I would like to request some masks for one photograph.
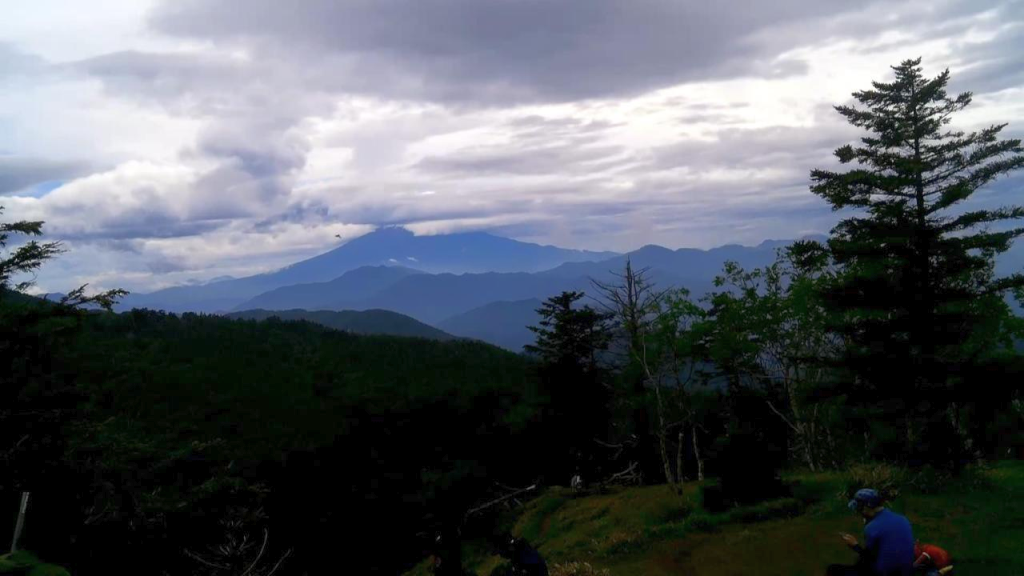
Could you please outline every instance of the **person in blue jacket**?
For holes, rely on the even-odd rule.
[[[864,542],[862,546],[852,534],[841,534],[843,541],[860,556],[857,562],[854,566],[836,565],[828,566],[827,576],[911,576],[913,572],[915,541],[910,523],[906,518],[884,507],[882,496],[874,489],[861,489],[848,504],[851,510],[859,513],[864,519]]]
[[[498,555],[509,560],[511,565],[511,575],[516,576],[548,576],[549,572],[545,562],[537,550],[524,540],[520,538],[516,538],[508,534],[499,534],[493,541]]]

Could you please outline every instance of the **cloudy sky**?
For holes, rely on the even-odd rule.
[[[646,244],[704,247],[826,232],[837,217],[807,189],[809,169],[830,165],[832,149],[857,137],[831,108],[905,58],[923,56],[928,73],[952,69],[954,88],[975,91],[975,105],[956,120],[964,128],[1009,121],[1011,134],[1024,132],[1024,1],[967,0],[852,2],[842,0],[409,0],[0,0],[0,203],[6,207],[3,219],[45,219],[49,238],[63,239],[72,251],[38,275],[40,290],[61,290],[85,282],[138,290],[269,269],[321,252],[381,225],[402,225],[420,234],[482,229],[524,240],[595,249],[627,250]]]

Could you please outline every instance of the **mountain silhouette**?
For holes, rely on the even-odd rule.
[[[543,304],[540,299],[533,298],[524,300],[494,302],[448,318],[438,323],[438,327],[452,335],[484,341],[517,352],[522,352],[524,345],[535,343],[535,334],[527,327],[537,325],[540,318],[536,311]]]
[[[146,294],[133,294],[124,299],[117,309],[148,308],[173,312],[213,312],[233,310],[247,300],[264,292],[291,285],[330,281],[351,270],[368,266],[403,266],[432,273],[533,272],[551,268],[566,262],[607,259],[616,253],[573,250],[522,242],[482,232],[429,236],[417,236],[403,228],[388,227],[380,229],[352,240],[330,251],[270,273],[197,285],[178,286]]]
[[[271,310],[303,309],[310,310],[329,309],[341,302],[361,301],[371,297],[380,291],[411,275],[422,274],[420,271],[398,266],[366,266],[349,271],[330,281],[286,286],[263,293],[236,306],[236,310],[264,309]]]
[[[513,301],[533,298],[542,299],[555,295],[565,290],[579,290],[589,288],[590,282],[587,277],[564,278],[525,273],[485,273],[481,274],[458,274],[417,275],[404,278],[369,298],[361,301],[340,301],[333,304],[329,309],[370,309],[377,308],[397,311],[432,325],[436,325],[447,318],[496,301]]]
[[[566,290],[585,291],[592,301],[598,294],[592,282],[616,283],[628,259],[635,269],[646,269],[646,278],[658,288],[687,288],[696,299],[712,290],[714,277],[720,273],[725,260],[734,260],[747,269],[774,262],[776,250],[786,242],[764,242],[756,247],[726,246],[709,250],[687,249],[675,250],[649,245],[625,255],[618,255],[600,261],[566,263],[541,272],[438,274],[399,272],[389,272],[387,268],[359,269],[330,282],[290,286],[262,294],[244,303],[242,307],[276,309],[300,308],[305,309],[354,310],[382,309],[395,311],[460,336],[478,339],[517,351],[533,337],[524,327],[535,322],[536,303]],[[362,277],[377,278],[383,272],[391,282],[379,282],[380,289],[359,291],[357,279]]]

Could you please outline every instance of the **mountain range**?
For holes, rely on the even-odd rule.
[[[527,243],[483,233],[417,236],[403,229],[385,228],[351,241],[321,255],[268,274],[165,289],[149,294],[133,295],[123,302],[120,308],[145,307],[175,312],[192,311],[261,319],[271,316],[304,319],[355,332],[411,335],[429,338],[460,337],[482,340],[517,352],[534,338],[527,326],[537,324],[537,309],[543,300],[568,289],[594,294],[593,281],[614,281],[629,260],[635,268],[647,269],[648,278],[661,288],[686,287],[697,298],[711,290],[724,262],[730,260],[747,269],[768,265],[789,241],[766,241],[756,246],[727,245],[707,250],[685,248],[674,250],[652,244],[625,254],[572,250]],[[333,316],[322,311],[372,311],[366,315]],[[1006,259],[1012,264],[1022,259],[1019,250]]]
[[[120,309],[148,308],[173,312],[223,312],[233,310],[242,302],[268,291],[291,285],[331,281],[348,271],[367,266],[403,266],[430,273],[537,272],[568,262],[601,260],[613,257],[616,253],[574,250],[522,242],[481,232],[426,236],[417,236],[403,228],[385,227],[347,242],[333,250],[269,273],[240,278],[225,279],[204,284],[173,287],[146,294],[132,294],[123,300]]]

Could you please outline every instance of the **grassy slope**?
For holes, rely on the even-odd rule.
[[[55,565],[44,563],[30,553],[25,551],[19,551],[0,556],[0,574],[7,575],[7,574],[29,576],[69,576],[69,574],[65,569]]]
[[[575,498],[562,489],[552,489],[531,503],[517,521],[515,531],[537,545],[550,564],[584,560],[615,575],[655,576],[689,574],[717,576],[801,576],[822,575],[827,564],[855,560],[839,541],[837,532],[862,533],[861,521],[847,510],[841,495],[845,480],[840,474],[795,475],[794,498],[736,510],[724,515],[711,515],[700,509],[697,485],[689,484],[681,497],[664,486],[626,489],[607,494]],[[920,541],[937,543],[951,551],[956,559],[957,575],[1018,576],[1024,573],[1024,462],[1006,462],[981,474],[982,483],[952,485],[933,495],[905,491],[891,506],[909,517]],[[484,557],[478,561],[477,574],[488,575],[498,559]]]

